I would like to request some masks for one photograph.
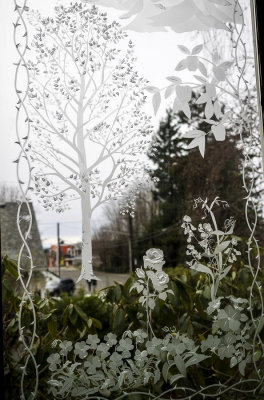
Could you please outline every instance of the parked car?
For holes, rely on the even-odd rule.
[[[75,288],[75,284],[73,280],[68,278],[69,279],[52,279],[48,281],[45,287],[45,291],[48,295],[53,296],[59,295],[63,292],[65,292],[71,295],[74,293]]]

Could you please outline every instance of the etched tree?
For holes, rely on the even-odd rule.
[[[43,18],[37,11],[30,12],[30,20],[36,30],[32,45],[36,55],[35,59],[28,61],[30,76],[30,103],[32,114],[33,137],[28,148],[34,170],[33,178],[36,194],[46,210],[52,209],[61,212],[69,208],[69,201],[80,199],[82,215],[82,269],[79,280],[95,278],[92,267],[91,217],[94,210],[107,201],[123,197],[134,180],[139,184],[144,178],[144,161],[141,154],[146,151],[148,144],[148,137],[152,130],[150,119],[143,111],[146,97],[144,91],[147,82],[140,77],[134,67],[135,61],[133,45],[117,22],[109,22],[106,15],[97,8],[77,3],[68,7],[60,6],[55,8],[55,18]]]

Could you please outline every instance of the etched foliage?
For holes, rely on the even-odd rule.
[[[198,365],[206,360],[216,356],[221,360],[228,359],[230,368],[238,367],[239,375],[244,376],[247,364],[259,360],[259,351],[253,354],[252,332],[254,328],[248,312],[248,300],[232,296],[224,297],[217,297],[216,282],[220,282],[228,273],[220,260],[230,263],[239,255],[231,241],[224,238],[233,234],[234,222],[232,218],[227,221],[225,231],[221,231],[216,227],[212,228],[209,223],[199,224],[200,237],[197,241],[203,250],[202,255],[188,244],[187,254],[195,258],[189,263],[189,267],[210,276],[210,281],[212,298],[206,310],[210,322],[209,333],[204,339],[203,335],[200,341],[195,341],[186,334],[182,334],[173,328],[165,327],[163,337],[157,337],[152,329],[151,313],[155,307],[158,299],[166,302],[168,292],[174,296],[174,291],[168,289],[168,276],[163,269],[164,264],[163,253],[160,249],[149,249],[143,259],[143,267],[136,269],[136,282],[131,286],[130,291],[136,291],[139,297],[138,301],[145,307],[146,329],[139,329],[135,331],[127,330],[119,337],[113,333],[106,334],[103,341],[96,335],[88,335],[87,339],[74,344],[69,341],[54,341],[53,346],[58,351],[50,355],[48,360],[51,377],[48,383],[50,392],[57,398],[66,398],[69,392],[74,398],[81,399],[85,395],[94,398],[99,394],[105,398],[115,398],[158,383],[161,388],[163,384],[170,385],[169,391],[181,387],[184,379],[188,377],[190,368]],[[191,223],[190,218],[185,216],[183,226],[189,244],[194,238],[195,227]],[[215,204],[222,204],[217,198],[210,206],[199,199],[196,204],[201,203],[206,215],[213,219],[212,209]],[[201,264],[203,257],[209,258],[208,266]],[[218,235],[221,239],[213,239]]]
[[[168,287],[168,276],[162,269],[165,262],[163,258],[163,252],[158,249],[149,249],[144,257],[143,266],[136,271],[137,278],[135,284],[131,286],[130,291],[135,290],[140,294],[139,301],[146,309],[147,330],[141,329],[134,331],[126,330],[120,338],[114,333],[105,334],[104,340],[100,340],[97,334],[88,335],[87,339],[74,344],[69,341],[55,341],[52,346],[57,349],[57,353],[52,353],[47,359],[51,373],[51,378],[48,383],[50,392],[57,398],[67,398],[69,392],[75,398],[81,398],[85,395],[90,395],[98,393],[106,397],[117,396],[126,392],[130,392],[138,388],[163,381],[175,386],[177,381],[186,377],[191,366],[196,365],[210,356],[201,353],[199,344],[197,344],[185,334],[171,331],[167,328],[167,333],[162,339],[155,335],[151,326],[151,312],[154,308],[158,298],[165,301],[168,293],[174,294]]]
[[[175,113],[182,111],[190,121],[192,117],[192,111],[189,104],[192,97],[192,90],[201,93],[196,101],[197,105],[204,105],[204,118],[200,121],[207,124],[210,128],[205,131],[194,129],[186,133],[185,138],[192,139],[186,149],[198,147],[201,155],[204,157],[206,144],[206,136],[213,135],[216,141],[224,141],[226,137],[226,125],[229,121],[231,114],[230,110],[224,113],[221,98],[224,94],[235,101],[238,100],[237,90],[229,78],[230,70],[234,64],[234,61],[227,61],[220,64],[202,57],[203,44],[199,44],[190,49],[183,45],[178,45],[179,50],[185,54],[185,58],[178,63],[175,69],[178,72],[185,70],[191,71],[196,81],[190,84],[185,84],[179,76],[169,76],[166,78],[170,83],[161,89],[153,86],[147,86],[146,90],[153,95],[152,101],[155,115],[157,113],[162,102],[162,94],[165,100],[169,99],[174,102],[172,108]]]
[[[152,128],[150,119],[143,110],[146,99],[144,91],[147,82],[139,76],[135,68],[134,46],[117,22],[109,22],[106,14],[95,7],[88,7],[79,2],[68,7],[61,6],[55,7],[55,18],[44,18],[37,12],[31,11],[28,15],[35,30],[32,46],[36,55],[35,59],[29,60],[27,66],[30,74],[29,101],[31,112],[31,125],[34,134],[26,149],[31,160],[34,180],[34,191],[45,209],[61,212],[69,208],[72,201],[80,199],[82,215],[82,271],[79,279],[98,279],[93,275],[92,264],[91,223],[92,213],[105,202],[122,198],[131,190],[132,195],[147,178],[145,171],[145,162],[141,156],[147,149]]]

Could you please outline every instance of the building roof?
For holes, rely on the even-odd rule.
[[[1,235],[1,255],[6,255],[11,259],[17,260],[20,249],[23,243],[17,227],[17,220],[18,202],[7,202],[0,205]],[[35,216],[35,212],[31,201],[29,204],[32,216],[32,225],[29,238],[27,240],[32,256],[33,261],[33,265],[39,268],[47,268],[47,263],[42,244]],[[28,218],[22,219],[28,216],[28,211],[27,206],[24,202],[21,207],[21,217],[22,217],[20,225],[22,232],[24,236],[29,226]],[[29,264],[28,254],[25,247],[22,254],[22,262],[21,266],[26,268]]]

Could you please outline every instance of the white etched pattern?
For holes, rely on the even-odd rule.
[[[20,2],[14,0],[16,19],[14,25],[14,42],[18,55],[18,62],[16,63],[15,80],[14,84],[17,97],[16,116],[16,131],[17,143],[20,147],[18,158],[15,160],[16,166],[17,179],[22,196],[22,200],[18,206],[17,217],[17,226],[22,242],[18,257],[18,270],[19,280],[23,289],[23,293],[18,314],[19,331],[20,339],[26,352],[25,362],[22,368],[21,383],[21,399],[35,399],[38,386],[38,366],[32,351],[34,343],[37,337],[36,330],[36,317],[34,305],[31,295],[28,289],[34,267],[31,253],[29,245],[27,241],[29,239],[32,225],[32,217],[28,195],[31,183],[31,170],[30,163],[25,150],[30,134],[30,119],[26,105],[28,94],[29,76],[25,59],[26,52],[29,51],[27,26],[24,18],[24,14],[27,10],[27,0]],[[27,373],[28,364],[30,360],[33,364],[35,372],[35,376],[27,376],[30,380],[31,394],[25,393],[25,380]],[[31,310],[32,323],[27,327],[22,326],[22,315],[24,306]],[[28,277],[25,279],[22,274],[23,267],[22,255],[25,260],[25,254],[31,264],[28,270]],[[28,223],[26,232],[22,232],[21,225],[22,218]],[[21,212],[22,205],[26,206],[28,215],[22,217]],[[22,71],[26,71],[26,81],[23,89],[21,88],[22,82],[21,76],[25,76]],[[21,168],[23,157],[25,160],[26,170]],[[23,334],[26,327],[27,334]],[[31,335],[28,334],[30,329]]]

